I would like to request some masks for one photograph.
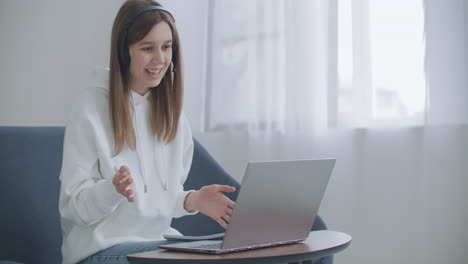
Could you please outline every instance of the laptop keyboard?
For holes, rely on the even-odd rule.
[[[204,249],[220,249],[221,247],[221,242],[217,242],[219,243],[206,244],[198,246],[197,247],[197,248]]]

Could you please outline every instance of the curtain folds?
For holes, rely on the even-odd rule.
[[[468,208],[466,204],[468,179],[468,98],[465,24],[468,19],[464,0],[430,0],[394,1],[372,0],[269,0],[217,0],[211,2],[213,29],[210,37],[211,43],[206,104],[206,131],[249,131],[249,160],[300,159],[336,157],[337,163],[320,212],[332,229],[348,232],[354,237],[352,248],[336,257],[347,263],[394,263],[404,260],[408,263],[464,263],[464,250],[468,247]]]

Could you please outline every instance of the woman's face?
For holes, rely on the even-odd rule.
[[[158,85],[169,67],[172,59],[172,32],[168,24],[164,21],[155,25],[143,39],[129,46],[129,53],[131,58],[130,69],[129,88],[143,96],[145,94],[149,91],[149,89]]]

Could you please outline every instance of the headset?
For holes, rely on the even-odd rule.
[[[118,54],[122,72],[126,71],[130,65],[130,55],[128,50],[125,46],[128,30],[137,18],[142,14],[149,11],[161,11],[169,14],[173,21],[175,20],[172,14],[166,9],[159,6],[148,6],[139,9],[132,14],[132,15],[128,17],[125,25],[119,37],[118,48]],[[173,48],[172,59],[172,71],[176,73],[176,53]]]

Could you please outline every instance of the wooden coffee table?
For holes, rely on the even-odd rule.
[[[225,264],[251,264],[287,263],[318,259],[322,257],[335,254],[347,248],[352,240],[350,235],[340,232],[328,230],[323,230],[319,231],[312,231],[309,236],[305,241],[298,243],[280,246],[245,251],[219,255],[213,255],[197,253],[188,253],[164,250],[151,251],[129,255],[128,258],[129,262],[133,264],[143,263],[148,264],[204,264],[208,263]]]

